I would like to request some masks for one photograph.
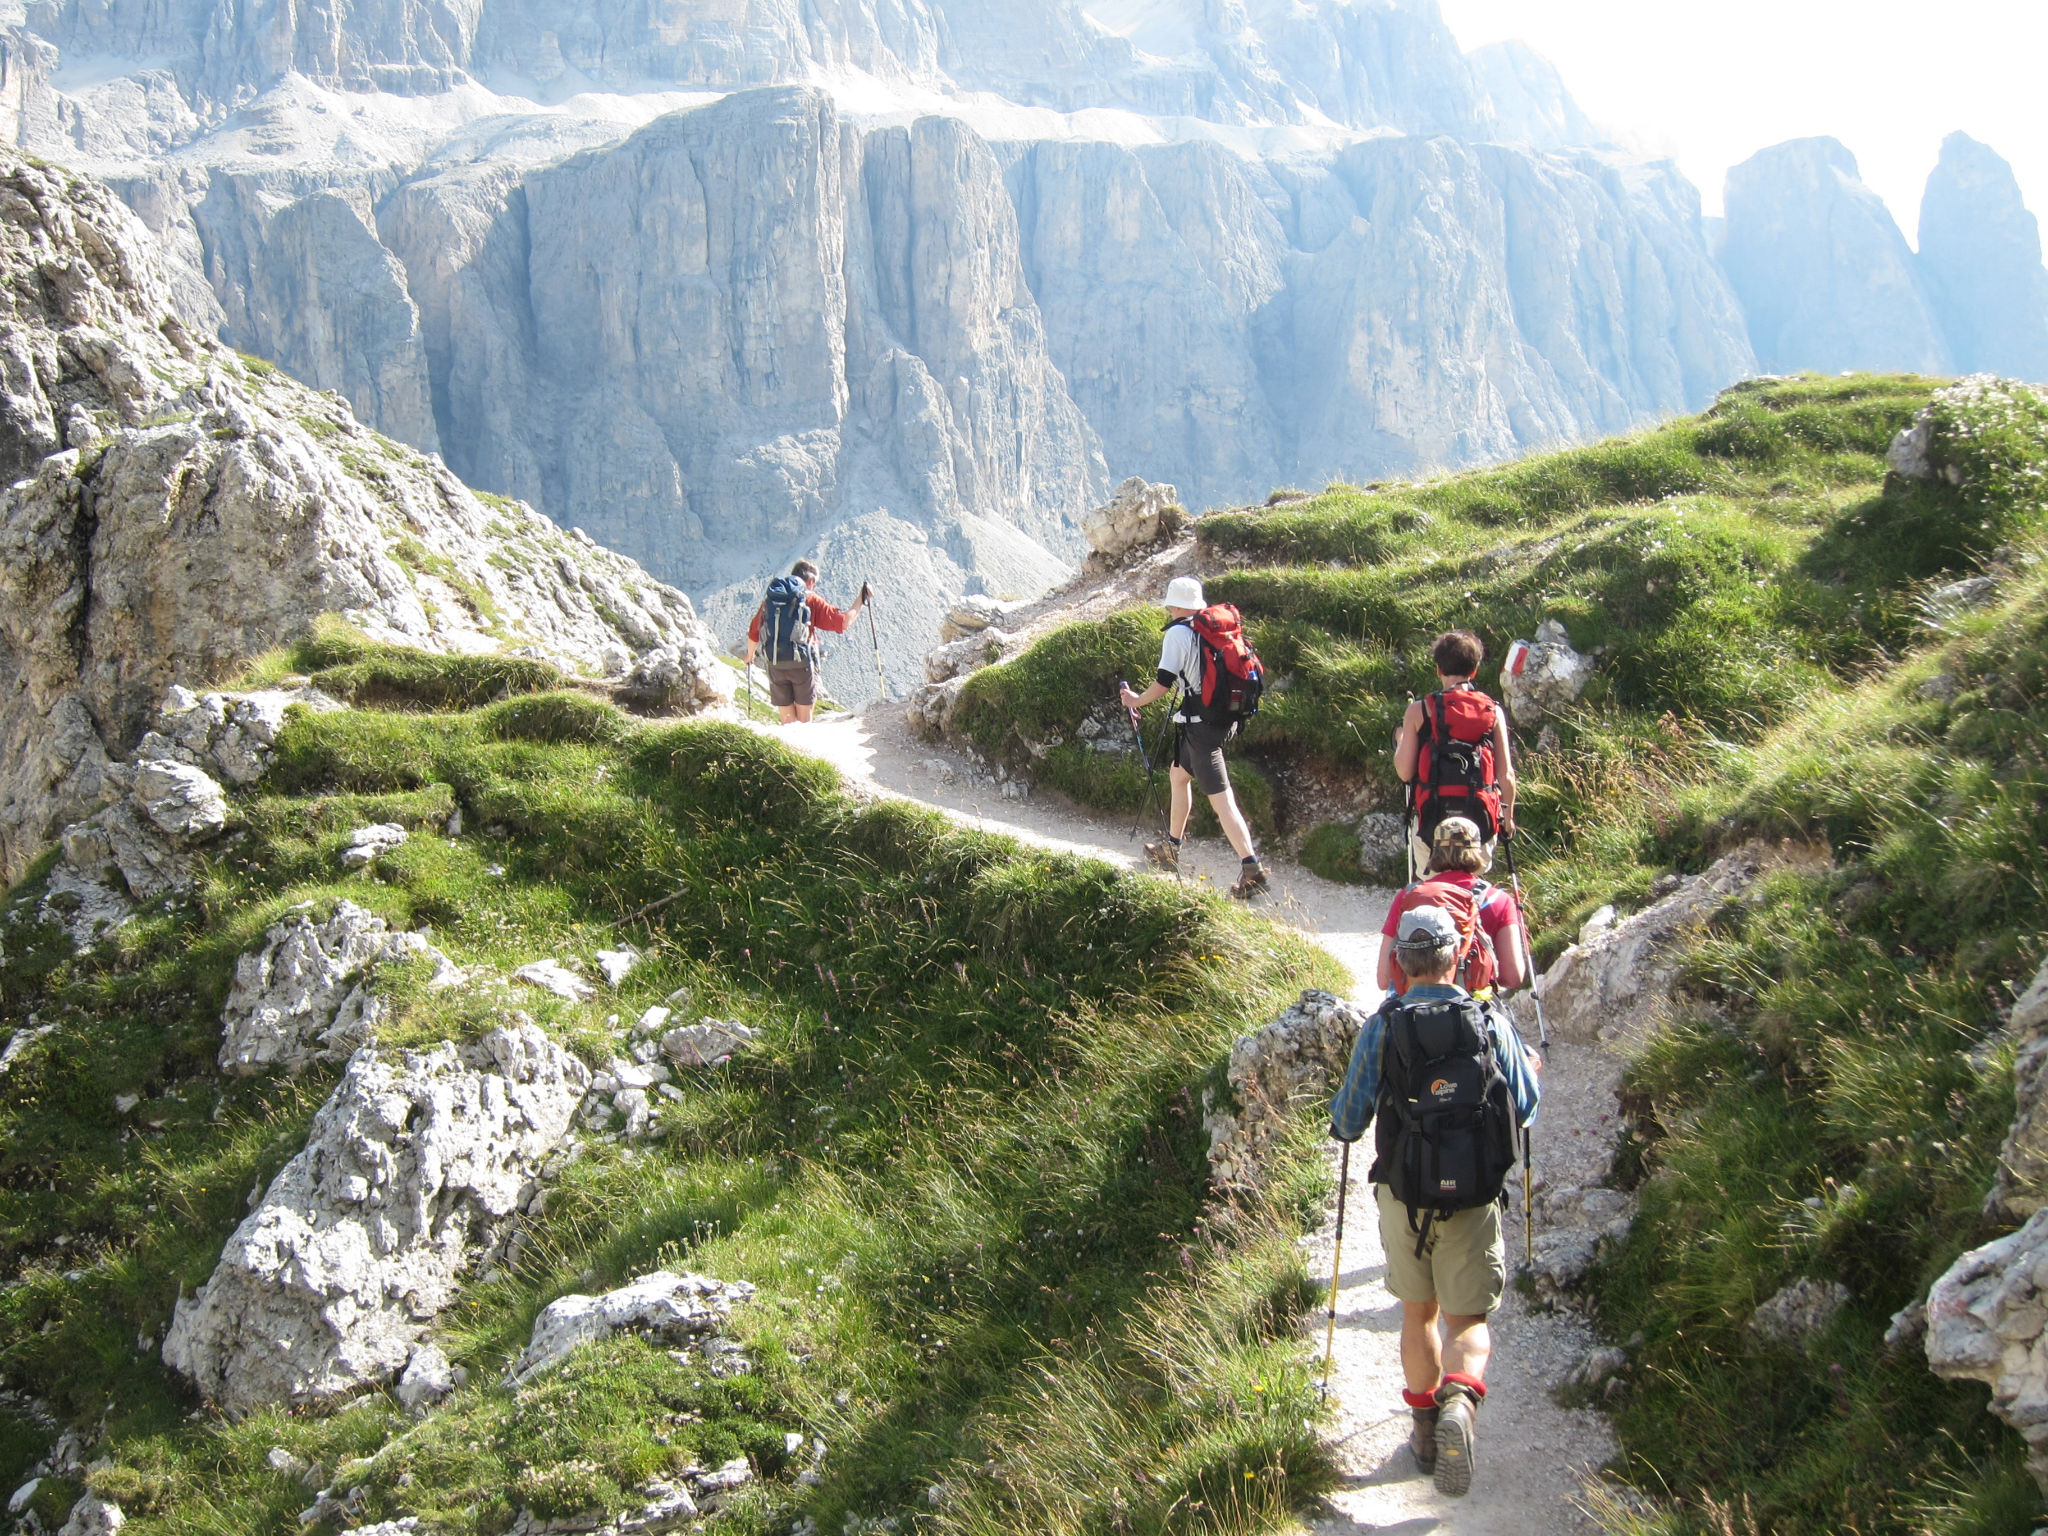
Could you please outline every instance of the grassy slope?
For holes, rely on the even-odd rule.
[[[17,889],[0,924],[3,1017],[55,1026],[0,1083],[0,1375],[68,1423],[105,1428],[91,1485],[122,1500],[136,1532],[294,1532],[308,1487],[265,1462],[277,1445],[366,1496],[363,1518],[415,1511],[437,1532],[502,1532],[519,1502],[546,1513],[622,1503],[630,1486],[673,1466],[748,1453],[766,1477],[725,1520],[737,1532],[906,1511],[930,1531],[1037,1531],[1247,1530],[1271,1521],[1327,1474],[1306,1423],[1313,1398],[1290,1326],[1310,1295],[1291,1236],[1315,1191],[1309,1173],[1223,1232],[1207,1220],[1198,1093],[1234,1035],[1325,974],[1325,961],[1212,898],[972,832],[905,805],[854,803],[827,770],[733,726],[648,727],[502,664],[433,660],[327,634],[258,671],[311,670],[373,708],[291,721],[270,776],[235,803],[236,833],[187,899],[162,904],[83,958],[34,918],[38,878]],[[509,1274],[470,1284],[438,1335],[476,1383],[418,1426],[380,1394],[326,1413],[263,1412],[234,1425],[204,1417],[154,1352],[175,1296],[203,1281],[252,1191],[292,1154],[335,1073],[229,1080],[215,1072],[219,1014],[234,962],[291,903],[345,897],[433,935],[461,963],[583,958],[629,934],[649,955],[617,993],[580,1008],[535,993],[519,1002],[595,1062],[612,1052],[607,1024],[688,988],[685,1009],[760,1025],[764,1049],[696,1082],[638,1151],[596,1143],[563,1177]],[[734,1320],[760,1364],[753,1376],[704,1382],[634,1339],[590,1349],[538,1388],[514,1396],[492,1385],[546,1301],[663,1265],[686,1265],[762,1288]],[[486,1002],[398,973],[388,1042],[467,1037],[493,1022]],[[0,1400],[0,1483],[11,1490],[50,1438],[16,1396]],[[418,829],[368,874],[341,875],[334,860],[350,829],[376,819]],[[822,1483],[799,1486],[782,1444],[792,1429],[830,1442]],[[56,1477],[35,1498],[51,1527],[80,1489]],[[439,831],[458,804],[471,834]],[[641,922],[618,920],[681,892]]]
[[[1727,916],[1692,962],[1705,1004],[1631,1073],[1632,1170],[1645,1216],[1595,1291],[1614,1338],[1641,1337],[1620,1422],[1628,1480],[1671,1505],[1654,1519],[1616,1514],[1616,1523],[1666,1531],[2030,1531],[2039,1507],[2012,1436],[1987,1415],[1983,1388],[1937,1383],[1914,1352],[1889,1359],[1880,1346],[1887,1321],[1961,1250],[1994,1234],[1979,1209],[2011,1109],[2009,1050],[1996,1041],[2001,1006],[2039,960],[2048,914],[2039,853],[2048,838],[2048,590],[2040,571],[2048,406],[1995,392],[1943,406],[1944,451],[1965,485],[1883,494],[1883,448],[1935,390],[1933,380],[1861,378],[1762,382],[1729,392],[1712,412],[1635,437],[1421,486],[1331,490],[1304,508],[1213,516],[1198,525],[1208,551],[1244,563],[1209,587],[1247,610],[1259,648],[1291,685],[1248,730],[1246,750],[1275,766],[1308,759],[1352,773],[1394,803],[1385,743],[1408,691],[1425,685],[1427,640],[1451,623],[1476,628],[1496,655],[1545,616],[1563,620],[1580,649],[1600,648],[1600,671],[1553,753],[1523,760],[1523,857],[1542,957],[1554,956],[1597,903],[1637,904],[1663,871],[1698,868],[1749,836],[1825,838],[1836,859],[1830,874],[1774,881],[1760,903]],[[1156,619],[1133,614],[1074,629],[969,685],[966,721],[985,749],[1013,752],[1074,719],[1077,698],[1148,661]],[[1743,1330],[1754,1305],[1801,1273],[1843,1279],[1856,1300],[1806,1355],[1765,1348]],[[1990,560],[2004,576],[1994,603],[1961,619],[1931,623],[1920,599]]]

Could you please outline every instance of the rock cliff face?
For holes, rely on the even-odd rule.
[[[1758,363],[1768,371],[1896,370],[1941,373],[1951,369],[1950,352],[1922,282],[1917,261],[1880,197],[1860,181],[1854,155],[1832,138],[1807,138],[1772,146],[1730,171],[1727,184],[1722,263],[1745,309]]]
[[[2048,270],[2044,270],[2037,218],[2025,208],[2010,166],[1989,147],[1959,132],[1944,140],[1940,161],[1928,180],[1919,223],[1920,262],[1936,312],[1947,333],[1956,367],[1965,373],[1988,372],[2035,381],[2048,380]]]
[[[379,638],[442,651],[521,650],[594,671],[625,669],[633,654],[704,637],[688,600],[625,560],[567,535],[521,505],[481,502],[441,465],[362,428],[343,405],[189,332],[171,313],[168,279],[141,225],[104,186],[9,155],[0,160],[0,455],[14,483],[0,499],[0,858],[11,877],[65,824],[124,794],[108,764],[140,740],[172,684],[207,684],[261,652],[304,634],[320,614],[338,614]]]

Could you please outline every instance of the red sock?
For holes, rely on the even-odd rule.
[[[1405,1388],[1401,1391],[1404,1403],[1412,1409],[1428,1409],[1438,1406],[1435,1391],[1420,1392]]]
[[[1487,1394],[1487,1388],[1479,1378],[1462,1372],[1448,1372],[1444,1378],[1444,1383],[1461,1385],[1471,1390],[1477,1398],[1484,1399]]]

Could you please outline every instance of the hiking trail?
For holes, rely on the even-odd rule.
[[[1329,1431],[1340,1483],[1299,1529],[1306,1536],[1357,1536],[1393,1531],[1405,1536],[1559,1536],[1599,1530],[1578,1504],[1588,1475],[1617,1454],[1606,1418],[1595,1410],[1561,1408],[1551,1393],[1596,1341],[1584,1322],[1569,1312],[1536,1312],[1512,1284],[1494,1320],[1494,1349],[1470,1495],[1460,1501],[1439,1496],[1406,1450],[1409,1420],[1400,1398],[1399,1305],[1384,1287],[1385,1264],[1365,1173],[1372,1145],[1369,1133],[1354,1150],[1338,1306]],[[757,727],[795,749],[833,764],[859,793],[895,795],[933,806],[958,822],[1129,867],[1142,867],[1144,834],[1132,837],[1130,822],[1043,794],[1008,799],[958,752],[914,737],[900,704],[877,704],[862,715],[829,715],[804,726]],[[1604,1049],[1556,1044],[1549,1053],[1534,1144],[1538,1189],[1585,1182],[1612,1135],[1620,1061]],[[1272,890],[1253,904],[1257,911],[1319,944],[1353,973],[1352,997],[1369,998],[1390,891],[1328,882],[1285,859],[1265,857]],[[1237,876],[1237,859],[1220,837],[1189,840],[1181,858],[1185,877],[1223,888]],[[1334,1196],[1322,1226],[1305,1244],[1310,1272],[1326,1279],[1332,1268]],[[1513,1211],[1505,1226],[1511,1274],[1525,1247],[1518,1168]],[[1318,1310],[1311,1329],[1320,1373],[1326,1314]]]

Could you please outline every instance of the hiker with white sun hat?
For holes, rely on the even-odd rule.
[[[1120,700],[1132,715],[1170,693],[1178,692],[1173,718],[1177,730],[1171,759],[1169,827],[1161,841],[1146,846],[1149,860],[1162,868],[1176,872],[1197,786],[1206,794],[1225,835],[1241,861],[1240,879],[1229,888],[1232,895],[1245,900],[1267,888],[1268,879],[1257,856],[1249,827],[1234,797],[1223,748],[1257,706],[1263,678],[1257,656],[1245,642],[1238,610],[1228,603],[1208,604],[1199,578],[1181,575],[1171,580],[1161,601],[1169,616],[1154,680],[1141,694],[1121,685]]]

